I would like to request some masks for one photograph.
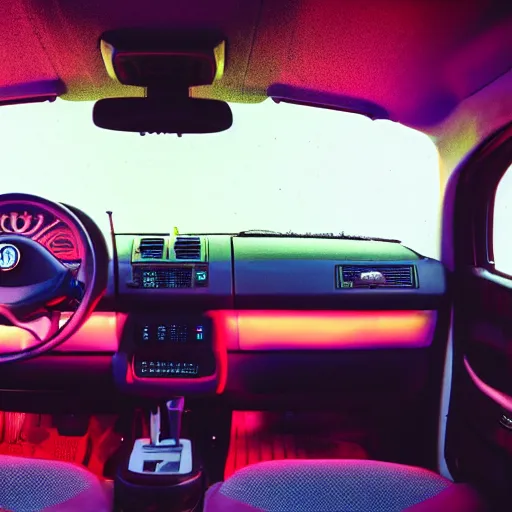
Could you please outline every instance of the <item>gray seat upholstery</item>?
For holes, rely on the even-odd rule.
[[[49,460],[0,455],[0,511],[5,510],[12,512],[111,512],[113,508],[112,493],[108,486],[85,468],[76,464]]]
[[[391,512],[398,511],[431,512],[473,512],[487,510],[475,491],[468,486],[453,483],[437,474],[424,469],[382,462],[362,460],[285,460],[259,463],[239,470],[226,481],[215,485],[209,489],[206,496],[204,512]]]

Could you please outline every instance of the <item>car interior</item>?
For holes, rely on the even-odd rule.
[[[0,511],[5,512],[467,512],[507,510],[512,499],[512,247],[508,241],[512,166],[512,3],[495,0],[145,0],[8,0],[0,3],[0,131],[16,132],[19,148],[4,138],[0,163]],[[433,145],[436,161],[431,174],[439,185],[440,202],[426,214],[437,230],[432,254],[398,239],[402,234],[372,235],[343,232],[344,219],[326,219],[323,231],[271,229],[264,222],[233,231],[222,226],[187,231],[173,225],[173,204],[184,196],[180,214],[216,219],[214,202],[207,204],[185,160],[156,180],[146,168],[155,139],[201,156],[206,174],[224,166],[209,149],[232,131],[244,140],[251,138],[238,121],[242,114],[272,104],[309,112],[362,121],[365,126],[398,125]],[[428,192],[415,177],[418,169],[406,163],[410,186],[379,188],[356,166],[343,168],[336,125],[324,124],[333,145],[319,166],[330,164],[339,180],[323,180],[330,199],[318,197],[293,154],[314,151],[297,141],[275,166],[288,168],[303,195],[271,215],[308,217],[307,203],[322,218],[332,202],[359,205],[347,214],[355,220],[365,208],[370,228],[390,208],[420,241],[428,231],[400,205],[419,205]],[[96,174],[59,167],[58,153],[68,144],[50,118],[63,105],[87,109],[89,118],[72,117],[67,131],[98,161],[109,162]],[[245,183],[255,219],[262,219],[274,195],[271,183],[256,190],[244,173],[261,148],[246,154],[239,142],[228,146],[240,165],[232,179],[217,178],[228,198]],[[8,116],[43,105],[48,119],[44,135],[56,145],[37,151],[28,116],[17,129]],[[104,225],[77,195],[91,189],[90,208],[102,195],[102,173],[116,184],[111,197],[126,209],[104,211]],[[123,134],[124,146],[100,145],[79,135],[82,122],[101,137]],[[123,164],[136,144],[142,149],[137,172],[123,172]],[[34,159],[32,174],[5,164],[28,155]],[[130,223],[132,209],[135,217],[147,209],[148,230]],[[49,175],[52,165],[69,194]],[[272,119],[255,132],[271,132]],[[298,123],[307,137],[313,125]],[[153,188],[168,200],[152,199]]]

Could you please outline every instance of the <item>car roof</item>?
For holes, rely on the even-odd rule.
[[[386,117],[413,127],[422,127],[437,124],[449,115],[461,101],[507,72],[512,66],[512,3],[501,0],[302,0],[176,0],[172,1],[146,0],[12,0],[0,3],[0,102],[15,102],[36,97],[57,95],[70,100],[93,100],[106,97],[143,95],[143,90],[118,85],[107,75],[99,49],[101,33],[113,29],[139,27],[161,29],[215,29],[224,34],[227,42],[226,67],[223,78],[212,86],[195,90],[193,95],[249,103],[261,102],[271,95],[352,110],[372,109],[376,117]]]

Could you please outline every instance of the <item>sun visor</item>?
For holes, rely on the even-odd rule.
[[[35,103],[48,101],[52,102],[59,96],[65,92],[65,87],[60,80],[49,80],[45,81],[41,81],[25,83],[3,87],[0,87],[0,106],[30,103]]]
[[[347,96],[328,93],[317,92],[309,89],[300,88],[281,84],[273,84],[267,90],[267,95],[273,99],[276,103],[282,102],[314,107],[341,111],[359,114],[367,117],[373,120],[382,119],[389,120],[390,116],[386,110],[373,102],[366,100]]]

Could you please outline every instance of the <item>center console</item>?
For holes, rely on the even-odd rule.
[[[179,314],[148,313],[128,315],[121,337],[120,349],[113,359],[114,378],[118,387],[125,392],[155,398],[162,398],[178,395],[192,395],[216,393],[221,389],[227,359],[225,351],[221,346],[222,340],[216,335],[214,321],[207,313],[191,314]]]
[[[175,318],[145,318],[136,320],[135,331],[133,369],[136,378],[148,378],[155,379],[177,378],[198,379],[211,377],[216,372],[216,364],[212,344],[212,321],[206,316],[188,317],[182,317]]]
[[[125,316],[125,321],[121,328],[119,349],[113,358],[113,375],[118,388],[127,394],[139,398],[144,397],[144,404],[150,407],[148,436],[143,432],[140,438],[126,440],[125,452],[116,474],[115,487],[116,503],[123,512],[157,511],[168,512],[194,512],[200,510],[208,479],[199,454],[201,444],[195,444],[195,439],[181,437],[181,426],[185,396],[192,397],[213,395],[222,391],[227,370],[227,352],[220,329],[216,328],[216,315],[205,312],[181,312],[167,313],[160,310],[154,312],[132,313]]]
[[[121,333],[119,349],[113,358],[113,371],[116,384],[124,393],[145,398],[144,403],[150,406],[149,421],[149,436],[126,440],[126,451],[116,473],[115,490],[117,506],[124,512],[156,511],[169,512],[195,512],[200,510],[208,479],[199,456],[199,446],[181,435],[181,424],[185,400],[184,396],[212,395],[221,391],[225,380],[227,359],[226,348],[222,346],[222,338],[215,329],[215,317],[205,313],[166,313],[160,312],[127,314]]]

